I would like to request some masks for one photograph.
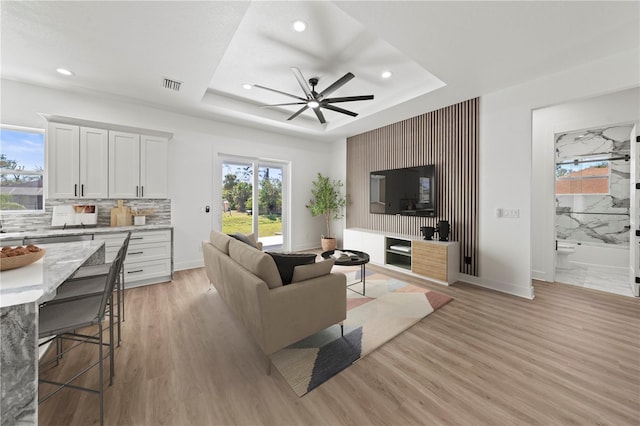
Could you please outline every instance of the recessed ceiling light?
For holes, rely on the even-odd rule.
[[[252,89],[252,85],[247,83],[243,83],[245,84],[242,84],[242,88],[246,90],[248,90]]]
[[[297,32],[302,32],[306,30],[307,26],[306,22],[305,22],[301,20],[295,20],[294,22],[293,20],[292,26],[293,30]]]
[[[391,71],[386,70],[381,73],[381,77],[384,79],[387,79],[391,77],[392,75]]]
[[[75,74],[71,71],[67,69],[63,68],[57,68],[56,71],[60,74],[67,76],[71,76]]]

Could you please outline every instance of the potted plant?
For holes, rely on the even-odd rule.
[[[336,246],[336,238],[331,236],[331,221],[335,219],[341,219],[344,215],[342,210],[346,204],[346,197],[339,191],[343,184],[340,180],[333,180],[318,173],[317,179],[312,182],[313,187],[311,191],[312,196],[309,202],[306,206],[310,211],[313,217],[321,215],[325,217],[326,229],[326,234],[322,235],[321,243],[323,251],[335,250]]]

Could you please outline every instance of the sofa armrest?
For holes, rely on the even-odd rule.
[[[201,243],[203,257],[206,274],[209,280],[216,288],[219,292],[223,292],[222,281],[219,271],[219,262],[218,257],[223,254],[208,241],[204,240]]]
[[[326,275],[276,288],[260,294],[260,301],[264,336],[264,349],[268,355],[291,344],[332,325],[336,324],[346,319],[346,276],[340,272]]]

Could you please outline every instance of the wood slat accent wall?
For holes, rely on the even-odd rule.
[[[479,125],[479,99],[475,98],[355,136],[347,138],[347,176],[346,189],[349,202],[346,213],[346,227],[357,227],[389,232],[395,232],[420,236],[420,226],[436,226],[439,220],[449,220],[451,227],[450,240],[460,242],[460,273],[478,276],[478,153]],[[436,164],[436,180],[437,214],[434,218],[376,214],[369,213],[369,172],[378,170],[417,166],[426,164]],[[465,257],[470,258],[470,263],[465,263]]]

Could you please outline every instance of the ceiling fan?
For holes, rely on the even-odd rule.
[[[325,124],[326,120],[321,110],[323,108],[334,111],[354,117],[358,115],[357,113],[332,105],[334,103],[348,102],[374,99],[374,95],[370,95],[339,97],[329,98],[327,96],[334,92],[356,76],[350,72],[341,77],[328,87],[320,92],[316,92],[315,88],[319,80],[318,78],[309,78],[308,83],[299,69],[295,67],[291,67],[293,72],[305,95],[305,97],[295,95],[256,84],[255,87],[267,90],[297,99],[298,102],[285,103],[263,106],[267,107],[296,105],[302,105],[304,106],[287,119],[291,120],[310,108],[314,111],[320,123]]]

